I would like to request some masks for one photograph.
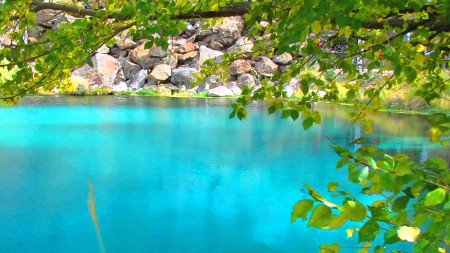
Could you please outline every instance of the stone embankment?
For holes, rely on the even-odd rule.
[[[241,94],[243,85],[256,89],[259,85],[259,80],[264,77],[271,77],[278,69],[283,70],[293,61],[293,55],[286,53],[270,57],[251,57],[254,41],[246,37],[245,23],[242,17],[237,16],[225,18],[211,27],[204,27],[201,21],[186,22],[186,28],[179,36],[175,36],[169,39],[167,50],[157,46],[145,48],[146,39],[134,40],[125,32],[115,37],[115,44],[111,46],[103,45],[92,55],[93,67],[87,64],[72,71],[70,80],[77,86],[77,90],[80,94],[83,90],[104,87],[108,88],[115,92],[138,91],[144,88],[152,89],[159,93],[166,94],[172,94],[176,92],[205,93],[210,96],[233,96]],[[220,60],[224,53],[239,52],[240,57],[232,62],[229,66],[229,77],[227,82],[219,80],[218,76],[212,75],[198,85],[193,85],[197,75],[206,60],[213,59]],[[44,34],[47,29],[57,29],[62,22],[72,22],[75,18],[63,13],[55,13],[50,10],[42,10],[37,13],[36,21],[40,25],[28,32],[30,41]],[[290,96],[298,89],[298,84],[295,80],[284,88]]]

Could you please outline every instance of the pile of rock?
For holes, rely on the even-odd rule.
[[[272,57],[252,57],[251,54],[254,44],[252,40],[244,36],[245,24],[243,18],[239,16],[225,18],[212,27],[203,28],[201,21],[186,22],[186,29],[178,36],[171,38],[168,42],[170,47],[166,50],[158,46],[146,47],[146,40],[135,41],[125,35],[116,36],[116,44],[110,47],[104,45],[98,49],[92,57],[93,66],[85,65],[73,71],[71,77],[73,82],[85,88],[102,87],[107,87],[116,92],[146,88],[151,88],[161,92],[174,92],[178,91],[205,92],[212,96],[229,96],[241,94],[241,87],[245,85],[255,89],[258,88],[260,77],[270,77],[278,70],[283,71],[293,60],[293,55],[286,53]],[[220,81],[217,76],[210,76],[198,86],[192,87],[198,72],[206,60],[221,61],[222,55],[231,52],[239,52],[240,58],[231,63],[230,68],[231,81],[225,83]],[[55,29],[64,22],[71,22],[76,18],[57,12],[43,10],[38,12],[36,18],[39,25],[34,31],[29,32],[29,38],[32,40],[43,33],[47,29]],[[298,82],[286,85],[286,90],[291,95],[298,90]]]

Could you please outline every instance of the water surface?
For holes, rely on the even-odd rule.
[[[307,196],[299,190],[305,182],[325,193],[327,181],[339,181],[348,189],[358,191],[358,187],[346,183],[347,171],[334,169],[337,158],[325,137],[330,137],[342,144],[361,135],[361,128],[351,126],[345,119],[348,112],[346,108],[326,106],[323,110],[325,116],[322,124],[304,133],[301,123],[266,115],[263,107],[257,106],[250,109],[250,116],[246,121],[229,120],[229,100],[213,99],[181,99],[126,97],[29,97],[18,107],[0,109],[0,252],[68,252],[99,252],[98,239],[87,208],[88,178],[93,182],[100,227],[107,252],[316,252],[319,244],[340,242],[349,253],[355,250],[356,238],[346,239],[345,231],[325,231],[309,228],[302,222],[290,223],[290,209],[297,200]],[[427,123],[422,116],[383,114],[376,118],[383,122],[377,127],[371,140],[387,150],[406,152],[420,160],[435,155],[446,157],[449,151],[428,143],[426,139]]]

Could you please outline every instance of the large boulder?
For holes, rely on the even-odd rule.
[[[223,55],[224,53],[220,51],[211,49],[203,45],[199,47],[199,64],[202,65],[204,61],[208,60],[209,59],[214,59]]]
[[[145,80],[147,76],[147,70],[143,70],[145,69],[141,70],[131,79],[130,88],[131,89],[136,90],[143,87],[145,83]]]
[[[50,28],[52,27],[54,22],[60,17],[64,15],[65,14],[58,11],[49,9],[43,9],[36,12],[35,18],[36,24]]]
[[[94,64],[94,68],[97,72],[101,78],[101,83],[105,86],[111,88],[113,84],[116,79],[117,74],[121,68],[121,66],[118,60],[117,60],[113,57],[106,54],[102,54],[99,53],[95,54],[92,60]]]
[[[244,28],[244,21],[243,17],[239,16],[235,16],[233,17],[229,17],[225,18],[222,22],[217,23],[212,29],[212,33],[205,38],[204,40],[208,42],[217,42],[226,47],[233,45],[235,42],[241,35]]]
[[[80,68],[77,69],[72,72],[71,75],[70,79],[72,83],[76,84],[77,86],[89,88],[89,86],[94,84],[98,84],[102,82],[101,76],[99,74],[96,69],[93,68],[86,64]]]
[[[124,74],[126,78],[126,79],[130,79],[136,75],[141,69],[141,67],[137,64],[131,62],[123,58],[120,59],[123,59],[122,65],[123,67]]]
[[[242,89],[241,88],[237,86],[237,82],[236,81],[232,81],[227,84],[227,86],[234,94],[235,95],[240,95],[242,93]]]
[[[164,81],[168,79],[171,75],[171,66],[166,64],[160,64],[156,66],[155,67],[152,71],[151,70],[150,76],[159,81]]]
[[[160,62],[162,58],[166,57],[168,54],[168,52],[164,50],[160,47],[154,46],[150,48],[146,49],[145,47],[145,43],[144,43],[139,46],[135,48],[131,51],[129,55],[131,60],[135,63],[140,65],[143,69],[149,69],[151,68]]]
[[[115,92],[124,92],[128,90],[127,84],[124,82],[120,82],[116,84],[112,87],[112,91]]]
[[[230,74],[235,75],[240,75],[242,74],[251,72],[252,68],[250,61],[242,59],[238,59],[233,62],[230,67]]]
[[[232,90],[225,86],[218,86],[218,87],[208,90],[207,93],[210,96],[216,96],[220,97],[227,96],[232,96],[236,94],[232,91]]]
[[[171,79],[171,83],[179,87],[182,85],[190,86],[195,80],[194,74],[199,72],[198,71],[198,70],[194,68],[184,67],[178,67],[180,68],[172,69]]]
[[[241,88],[244,86],[252,87],[256,86],[255,78],[250,74],[241,74],[243,75],[239,75],[237,79],[237,86]]]
[[[274,72],[278,69],[278,65],[273,62],[272,60],[267,57],[261,57],[261,59],[255,63],[255,69],[259,75],[266,77],[270,77],[273,76]]]

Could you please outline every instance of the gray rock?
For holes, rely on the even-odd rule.
[[[237,79],[237,86],[241,88],[245,85],[246,86],[250,87],[254,87],[256,85],[255,78],[250,74],[241,74],[243,75],[239,75]]]
[[[211,41],[210,46],[212,49],[217,50],[221,50],[223,49],[223,45],[216,41]]]
[[[141,69],[141,67],[137,64],[131,62],[125,59],[123,63],[123,68],[124,74],[127,80],[128,79],[132,79]]]
[[[223,83],[219,82],[218,77],[219,76],[213,75],[209,76],[207,76],[205,81],[201,82],[197,88],[197,92],[203,92],[216,87],[223,85]]]
[[[58,28],[62,25],[60,24],[67,23],[71,23],[75,21],[76,19],[76,18],[67,14],[64,14],[60,16],[53,22],[52,29],[53,30],[59,29]]]
[[[197,69],[193,68],[183,67],[178,67],[180,68],[172,69],[171,79],[171,83],[179,87],[182,85],[185,85],[189,87],[195,79],[194,74],[194,73],[198,73]]]
[[[171,75],[171,66],[166,64],[160,64],[156,66],[155,67],[151,72],[150,75],[151,76],[157,80],[162,81],[164,81],[168,79]]]
[[[234,45],[229,48],[228,48],[227,52],[230,53],[236,52],[251,53],[254,46],[254,42],[245,37],[242,37],[238,39]]]
[[[103,45],[95,51],[98,53],[106,54],[110,53],[110,49],[104,44]]]
[[[129,88],[130,86],[130,89],[136,90],[143,87],[145,83],[145,80],[147,76],[147,70],[141,70],[132,78]]]
[[[293,59],[293,56],[289,53],[286,52],[280,55],[276,56],[273,57],[273,59],[274,63],[282,65],[287,65],[291,63]]]
[[[207,93],[210,96],[216,96],[220,97],[227,96],[232,96],[236,94],[230,89],[225,86],[218,86],[218,87],[208,90]]]
[[[278,65],[273,62],[273,61],[266,57],[261,57],[261,59],[255,63],[255,69],[259,75],[266,77],[270,77],[273,76],[274,72],[278,69]]]
[[[170,54],[160,60],[159,64],[166,64],[170,66],[172,68],[176,68],[178,63],[178,59],[176,54]]]
[[[215,31],[217,31],[215,34],[211,35],[210,42],[215,41],[223,45],[224,46],[230,46],[234,44],[237,39],[241,36],[244,26],[244,20],[242,17],[238,16],[233,16],[235,17],[228,17],[223,20],[223,22],[217,24],[214,28]]]
[[[227,84],[227,86],[234,94],[235,95],[240,95],[242,93],[242,89],[237,86],[237,82],[236,81],[232,81]]]
[[[120,69],[117,74],[114,83],[125,82],[127,79],[124,74],[123,69]]]
[[[124,92],[128,90],[128,87],[126,83],[124,82],[120,82],[116,84],[112,87],[112,91],[115,92]]]
[[[223,55],[223,52],[211,49],[207,47],[202,45],[199,49],[199,64],[202,65],[204,61],[208,60],[209,59],[214,59],[219,57]]]
[[[119,47],[114,47],[110,49],[110,53],[109,54],[115,58],[126,57],[127,53],[128,54],[127,50],[123,50],[118,48]]]

